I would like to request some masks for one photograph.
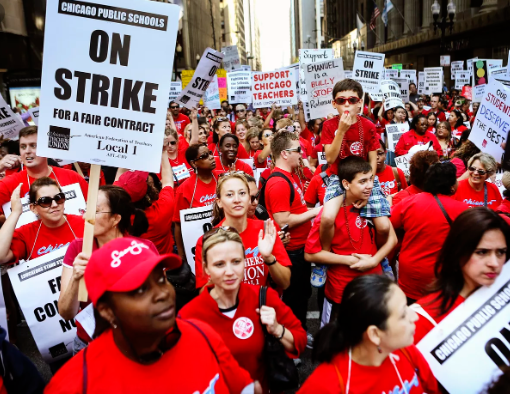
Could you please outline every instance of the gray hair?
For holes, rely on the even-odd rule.
[[[471,165],[475,162],[473,161],[479,160],[484,167],[487,173],[488,178],[489,177],[495,173],[497,169],[497,164],[494,158],[490,155],[482,152],[483,153],[478,153],[471,157],[471,158],[468,163],[468,167],[473,166]]]

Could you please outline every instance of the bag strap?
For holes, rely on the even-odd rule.
[[[437,326],[437,322],[432,318],[428,312],[426,312],[422,306],[416,303],[415,303],[410,306],[411,310],[412,309],[418,314],[422,316],[428,320],[434,327]]]
[[[438,204],[440,208],[443,213],[443,214],[450,226],[451,226],[453,222],[452,220],[446,211],[443,205],[439,199],[437,195],[433,195]]]
[[[488,190],[487,183],[484,182],[484,207],[487,207],[488,203]]]
[[[83,377],[82,388],[82,393],[85,394],[87,393],[88,385],[88,370],[86,358],[86,354],[88,349],[88,347],[86,347],[83,352],[83,362],[82,373]]]
[[[402,189],[402,186],[399,173],[397,168],[393,167],[391,167],[393,172],[394,177],[397,182],[397,187],[399,191]]]
[[[280,172],[273,172],[267,179],[266,185],[269,180],[270,179],[276,177],[284,179],[288,184],[290,188],[290,204],[291,206],[295,198],[295,192],[294,187],[292,183],[288,178],[287,176]]]
[[[336,364],[334,364],[335,369],[337,374],[338,379],[341,391],[340,393],[343,394],[345,393],[345,385],[342,377],[338,368]]]
[[[329,185],[329,177],[325,171],[324,171],[320,173],[320,175],[324,184],[327,186]]]
[[[220,363],[217,355],[208,338],[201,328],[196,325],[196,324],[189,320],[183,320],[185,321],[194,327],[203,337],[206,341],[217,362],[220,369],[221,371],[221,365]]]
[[[266,305],[267,291],[267,286],[262,286],[260,287],[259,296],[259,308],[262,308],[262,306]]]

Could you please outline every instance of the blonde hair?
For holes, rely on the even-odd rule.
[[[171,136],[178,140],[178,135],[176,130],[171,127],[167,127],[166,129],[165,127],[165,136]]]
[[[293,121],[289,118],[285,118],[278,120],[276,124],[276,130],[279,131],[283,128],[290,126],[293,126]]]
[[[217,199],[214,201],[213,208],[212,225],[215,226],[219,224],[223,220],[225,216],[223,209],[219,207],[217,202],[221,196],[221,191],[224,183],[228,180],[234,179],[238,179],[242,181],[246,187],[249,194],[249,186],[248,181],[243,173],[239,173],[227,173],[219,178],[217,184],[216,193]]]
[[[496,171],[497,169],[497,165],[495,159],[491,155],[481,152],[483,153],[478,153],[471,157],[468,163],[468,167],[471,167],[474,162],[474,161],[479,160],[484,167],[487,172],[487,176],[489,177],[493,175]]]
[[[253,117],[248,120],[248,125],[249,123],[250,127],[256,127],[260,128],[263,127],[263,123],[264,123],[261,117],[259,116],[254,115]]]
[[[207,254],[208,250],[217,245],[226,242],[230,241],[239,243],[242,248],[242,255],[244,259],[245,251],[242,239],[238,233],[234,231],[230,231],[219,228],[216,233],[207,238],[203,243],[202,254],[202,263],[205,268],[207,265]]]

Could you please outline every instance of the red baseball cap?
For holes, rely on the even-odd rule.
[[[126,190],[131,197],[132,202],[136,202],[142,199],[146,195],[147,191],[147,184],[148,172],[138,171],[127,171],[120,176],[118,180],[114,182],[114,185],[119,186]]]
[[[161,263],[168,269],[172,270],[180,267],[182,262],[180,257],[174,254],[159,255],[152,251],[142,240],[129,237],[125,237],[112,240],[93,252],[86,267],[84,277],[89,296],[95,307],[97,302],[106,291],[119,292],[126,292],[134,290],[142,285],[156,266]]]

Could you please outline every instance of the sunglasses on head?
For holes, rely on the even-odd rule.
[[[237,230],[234,228],[230,226],[219,226],[221,227],[216,227],[210,230],[206,233],[205,233],[203,237],[203,241],[204,243],[207,239],[221,231],[228,232],[233,232],[237,234],[239,234]]]
[[[59,205],[64,204],[64,203],[66,199],[65,194],[61,192],[52,197],[48,196],[46,196],[40,197],[35,203],[35,205],[39,205],[43,208],[47,208],[51,206],[53,201],[54,201]]]
[[[170,109],[177,109],[180,107],[178,106],[170,106]]]
[[[475,172],[478,173],[478,174],[483,176],[484,175],[488,172],[487,171],[479,169],[476,168],[471,166],[467,169],[471,172]]]
[[[243,171],[238,170],[236,171],[230,171],[219,174],[219,178],[231,176],[235,174],[244,175],[246,175],[247,174]]]
[[[196,158],[194,161],[197,161],[205,159],[211,156],[213,156],[213,152],[211,151],[208,152],[203,154]]]
[[[299,146],[295,148],[284,149],[284,151],[290,152],[294,152],[301,153],[302,149],[301,151],[301,146]]]
[[[228,121],[230,120],[226,117],[220,117],[216,118],[215,122],[219,123],[222,122]]]
[[[347,98],[345,97],[341,97],[335,98],[334,102],[338,105],[344,105],[347,101],[351,104],[356,104],[360,102],[361,100],[360,98],[353,96]]]

